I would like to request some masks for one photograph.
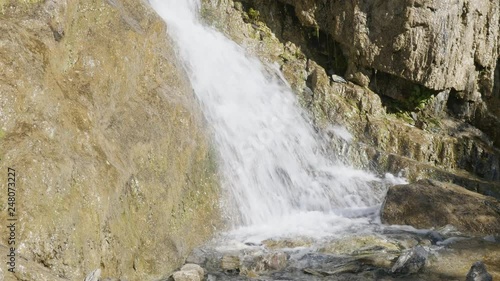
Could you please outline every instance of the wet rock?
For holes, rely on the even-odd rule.
[[[433,245],[435,245],[437,243],[442,241],[446,239],[438,232],[436,231],[431,231],[426,235],[430,240]]]
[[[203,268],[198,265],[194,264],[185,264],[181,269],[173,274],[172,277],[175,281],[203,281],[205,272]]]
[[[489,274],[491,274],[494,280],[500,279],[500,243],[489,242],[481,238],[474,238],[472,239],[466,239],[456,240],[438,251],[436,255],[429,256],[424,272],[431,272],[450,277],[448,280],[454,279],[459,280],[463,280],[471,268],[471,264],[475,261],[482,261],[488,269]]]
[[[204,264],[206,260],[206,253],[203,252],[200,248],[196,248],[190,253],[186,259],[187,264],[188,263],[199,264]]]
[[[99,269],[97,269],[93,271],[86,276],[84,281],[98,281],[99,279],[101,274],[101,270]]]
[[[241,266],[240,273],[242,275],[250,277],[255,277],[261,274],[276,271],[283,270],[288,264],[288,255],[283,252],[276,252],[272,253],[260,254],[259,253],[247,256],[244,259]]]
[[[384,237],[373,235],[360,235],[356,236],[345,237],[335,241],[331,242],[319,249],[320,252],[338,255],[358,255],[384,252],[389,253],[399,253],[400,249],[397,243],[388,239]]]
[[[313,240],[309,238],[305,237],[295,237],[297,238],[275,239],[269,239],[262,241],[263,245],[270,249],[296,248],[301,247],[308,247],[312,245],[313,244]]]
[[[361,269],[361,265],[354,261],[353,261],[343,264],[327,264],[321,267],[317,268],[308,268],[304,269],[304,272],[317,276],[322,276],[337,275],[345,273],[356,273],[360,271]]]
[[[484,263],[480,261],[478,261],[473,264],[471,268],[466,277],[466,281],[493,281],[492,277],[487,271],[486,267]]]
[[[464,238],[451,240],[440,246],[432,246],[427,238],[428,234],[403,231],[399,228],[384,228],[384,234],[373,235],[379,238],[371,241],[380,241],[385,237],[387,241],[405,248],[420,242],[430,246],[417,245],[397,253],[387,253],[383,248],[369,247],[373,251],[342,251],[343,255],[318,252],[318,248],[335,243],[335,241],[328,242],[324,240],[316,241],[309,247],[297,249],[288,247],[276,248],[270,253],[263,249],[225,249],[217,253],[218,250],[205,248],[203,252],[207,254],[207,260],[214,259],[218,261],[218,267],[204,267],[213,280],[223,281],[228,280],[234,281],[263,280],[313,281],[332,280],[414,280],[429,280],[438,281],[463,280],[470,268],[471,260],[483,260],[494,280],[500,277],[500,243],[491,242],[480,238]],[[230,274],[220,268],[220,262],[223,256],[239,256],[241,261],[241,272],[235,271]],[[340,238],[345,242],[352,241],[346,238]],[[274,263],[269,261],[272,257],[276,259]]]
[[[417,246],[403,253],[398,259],[392,268],[390,272],[397,274],[413,274],[418,272],[425,266],[426,260],[428,256],[428,252],[421,246]]]
[[[399,185],[389,188],[382,208],[381,215],[383,223],[405,225],[409,225],[419,228],[426,229],[444,226],[450,224],[456,227],[460,232],[481,235],[500,233],[500,202],[493,198],[475,193],[453,184],[439,182],[428,180],[421,180],[415,183],[404,185]]]
[[[179,271],[175,272],[172,276],[175,281],[200,281],[202,280],[198,274],[197,271],[193,270],[188,270],[190,271]]]
[[[238,256],[230,255],[224,255],[222,258],[221,263],[221,267],[224,271],[233,272],[239,270],[240,266],[240,259]]]
[[[196,264],[184,264],[186,265],[182,266],[181,271],[193,271],[197,272],[198,275],[202,280],[205,273],[204,269],[200,266]]]

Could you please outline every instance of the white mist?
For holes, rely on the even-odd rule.
[[[223,186],[232,205],[231,211],[234,224],[247,231],[260,232],[263,236],[290,233],[310,235],[334,231],[342,226],[357,223],[360,219],[352,218],[374,209],[381,201],[383,190],[375,192],[371,182],[380,180],[369,173],[343,166],[328,159],[322,149],[322,141],[313,129],[290,89],[275,77],[270,77],[257,59],[246,54],[245,50],[215,30],[202,24],[198,19],[199,2],[195,0],[151,0],[152,6],[167,23],[169,33],[176,45],[198,99],[202,105],[204,113],[212,130],[220,158],[220,168],[224,179]],[[348,137],[348,132],[341,132]]]

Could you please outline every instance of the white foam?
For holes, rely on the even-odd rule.
[[[152,7],[167,21],[168,31],[175,42],[180,56],[183,61],[195,92],[202,105],[204,113],[213,131],[214,138],[220,157],[220,167],[224,180],[223,185],[228,197],[226,201],[235,227],[243,227],[233,233],[257,237],[288,234],[322,236],[352,225],[367,223],[368,219],[351,215],[362,209],[377,208],[385,192],[384,188],[374,188],[373,182],[381,183],[381,179],[368,172],[352,169],[330,159],[323,149],[323,140],[316,134],[287,84],[282,81],[282,76],[269,74],[257,59],[246,54],[245,50],[215,30],[200,23],[196,16],[200,4],[194,0],[151,0]],[[344,128],[334,126],[333,131],[346,141],[352,141],[352,135]]]

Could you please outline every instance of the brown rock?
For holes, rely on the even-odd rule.
[[[399,1],[395,0],[388,1],[384,0],[368,1],[361,0],[349,1],[323,1],[285,0],[294,7],[298,18],[305,26],[315,22],[348,50],[349,60],[360,66],[372,68],[401,77],[437,90],[453,87],[457,90],[469,90],[471,85],[475,86],[481,71],[488,73],[486,79],[491,92],[496,61],[499,55],[500,5],[498,1],[481,0],[477,1],[461,0],[453,2],[412,0]],[[314,11],[313,18],[310,11]]]
[[[389,189],[381,211],[382,221],[387,224],[410,225],[418,228],[429,229],[427,228],[439,227],[450,224],[456,227],[461,232],[480,235],[489,234],[496,234],[500,233],[500,202],[494,198],[474,193],[454,184],[437,182],[430,180],[422,180],[411,184],[394,186]]]
[[[239,269],[240,265],[240,260],[238,256],[230,255],[226,255],[222,257],[221,264],[221,268],[226,271],[235,271]]]
[[[176,57],[164,23],[144,1],[121,0],[105,1],[78,0],[74,1],[27,1],[7,0],[0,3],[0,169],[15,168],[17,176],[17,236],[19,269],[13,277],[8,271],[8,281],[14,277],[20,280],[83,280],[90,271],[101,268],[103,278],[113,277],[132,281],[157,279],[180,266],[191,249],[211,237],[218,220],[218,187],[212,150],[204,130],[202,118],[187,78]],[[7,212],[0,212],[0,220],[6,221]],[[0,236],[6,237],[7,228],[1,227]]]
[[[276,62],[280,65],[283,75],[299,96],[299,100],[311,113],[313,121],[320,131],[327,133],[332,124],[343,126],[353,135],[353,141],[347,144],[330,133],[332,154],[341,155],[357,168],[376,169],[380,173],[400,174],[412,180],[430,178],[452,182],[481,193],[500,198],[500,152],[492,142],[494,135],[500,135],[498,119],[491,111],[500,107],[488,101],[488,106],[475,111],[477,120],[476,125],[481,124],[480,130],[464,120],[449,117],[447,110],[451,90],[442,91],[433,98],[418,101],[420,111],[391,114],[386,100],[380,98],[386,93],[403,102],[410,100],[408,94],[425,95],[429,90],[407,79],[388,74],[373,68],[360,65],[356,58],[352,58],[344,65],[340,54],[350,55],[344,49],[352,50],[352,41],[342,38],[331,41],[334,36],[325,34],[333,30],[349,30],[348,36],[357,36],[348,23],[352,10],[329,10],[331,5],[350,5],[348,1],[285,0],[281,1],[251,0],[245,2],[260,12],[259,30],[265,31],[265,36],[253,36],[254,27],[244,22],[240,11],[229,7],[232,1],[204,0],[204,14],[209,21],[250,52],[256,54],[265,62]],[[314,28],[302,26],[308,22],[298,22],[292,13],[298,9],[313,11],[320,28],[319,36]],[[330,78],[332,74],[344,76],[340,69],[345,66],[349,71],[345,78],[361,85],[369,84],[370,88],[358,86],[354,83],[334,83]],[[402,52],[407,47],[405,43],[408,38],[403,35],[391,39],[390,45]],[[323,23],[334,20],[334,14],[343,13],[346,18],[334,26]],[[388,86],[392,92],[381,93],[371,87],[375,84]],[[380,19],[371,19],[371,26],[382,24]],[[466,102],[467,106],[476,108],[477,104]],[[390,77],[388,81],[381,79],[382,75]],[[346,44],[333,44],[341,39]],[[383,18],[378,11],[370,10]],[[405,0],[397,5],[406,5]],[[469,96],[478,96],[472,92]],[[404,17],[404,12],[397,15]]]

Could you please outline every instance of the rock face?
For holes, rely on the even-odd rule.
[[[500,234],[500,201],[467,190],[461,187],[452,184],[435,182],[430,180],[420,180],[415,183],[404,185],[399,185],[389,188],[381,213],[382,221],[388,224],[409,225],[419,228],[428,229],[434,227],[440,227],[450,224],[456,227],[460,231],[465,233],[482,235],[489,234]]]
[[[449,181],[478,192],[500,198],[500,140],[498,136],[500,120],[498,87],[490,94],[480,86],[480,76],[490,77],[489,69],[496,69],[496,77],[500,77],[500,70],[494,58],[498,57],[498,24],[498,3],[471,3],[457,0],[454,5],[465,4],[464,17],[467,24],[459,28],[446,25],[454,22],[455,9],[445,10],[445,4],[420,4],[415,1],[393,2],[355,1],[324,1],[308,0],[266,1],[262,0],[226,1],[204,0],[202,10],[204,18],[266,63],[277,63],[284,77],[297,94],[300,101],[309,111],[318,131],[330,140],[331,153],[359,168],[370,169],[380,173],[389,172],[407,177],[411,181],[427,178]],[[475,40],[473,52],[469,49],[462,55],[460,50],[464,46],[452,40],[444,42],[439,37],[444,35],[462,40]],[[470,76],[457,78],[457,72],[472,76],[472,91],[462,90],[461,83]],[[347,128],[351,136],[344,139],[331,125]],[[477,59],[482,61],[484,70],[476,72],[472,53],[477,53]],[[449,21],[438,22],[446,13],[450,14]],[[397,52],[392,49],[397,40],[401,46]],[[435,53],[444,48],[451,56]],[[471,25],[482,32],[470,33]],[[400,39],[391,36],[399,32],[403,35]],[[345,75],[349,83],[338,82]],[[416,21],[428,21],[419,26]],[[492,23],[487,29],[483,23]],[[432,57],[441,57],[433,62]],[[489,30],[487,35],[480,34]]]
[[[500,144],[500,134],[496,128],[500,127],[500,115],[498,110],[500,98],[499,78],[500,38],[500,3],[486,0],[478,1],[463,0],[450,2],[436,1],[380,1],[360,1],[349,2],[333,1],[324,4],[319,1],[306,1],[315,14],[319,27],[323,29],[338,42],[349,63],[346,76],[355,82],[358,76],[366,76],[372,89],[380,90],[380,94],[387,95],[395,99],[411,99],[423,93],[412,91],[413,85],[405,86],[399,91],[394,92],[378,85],[387,82],[398,84],[403,81],[409,81],[433,90],[440,91],[451,88],[451,94],[447,105],[453,116],[471,121],[487,133],[499,148]],[[286,2],[298,8],[302,6],[291,0]]]
[[[449,102],[450,109],[459,117],[473,120],[480,127],[488,132],[499,147],[500,135],[491,125],[500,126],[498,107],[500,93],[498,78],[500,51],[500,3],[496,1],[482,0],[478,1],[460,0],[447,2],[414,0],[398,1],[371,1],[361,0],[351,1],[281,0],[292,7],[297,18],[303,26],[312,26],[329,35],[341,50],[347,61],[346,73],[339,73],[358,84],[369,87],[384,95],[401,100],[407,100],[417,95],[409,81],[433,90],[440,91],[447,89],[453,89]],[[257,0],[249,2],[261,3]]]
[[[298,18],[303,25],[317,25],[340,43],[353,68],[348,70],[353,74],[363,68],[368,68],[387,73],[415,82],[435,90],[453,88],[458,91],[472,91],[480,89],[474,87],[480,84],[487,87],[489,96],[493,90],[494,72],[499,55],[500,5],[497,1],[482,0],[478,1],[460,0],[450,2],[413,0],[399,1],[385,1],[381,0],[371,1],[362,0],[348,1],[282,0],[288,4],[293,5]],[[308,13],[307,17],[299,16]]]
[[[0,1],[0,159],[1,179],[6,182],[7,166],[16,170],[16,248],[18,259],[15,277],[21,280],[81,280],[97,267],[102,270],[101,278],[120,278],[124,280],[150,280],[164,277],[178,267],[192,248],[209,238],[218,225],[218,182],[214,157],[203,127],[203,121],[182,68],[176,59],[164,24],[144,2],[128,0],[98,1],[87,0],[71,1]],[[0,220],[6,221],[7,212],[0,212]],[[7,238],[6,228],[2,227],[0,235]],[[7,280],[12,280],[11,272],[5,272]],[[3,200],[2,210],[6,208],[7,200]]]

